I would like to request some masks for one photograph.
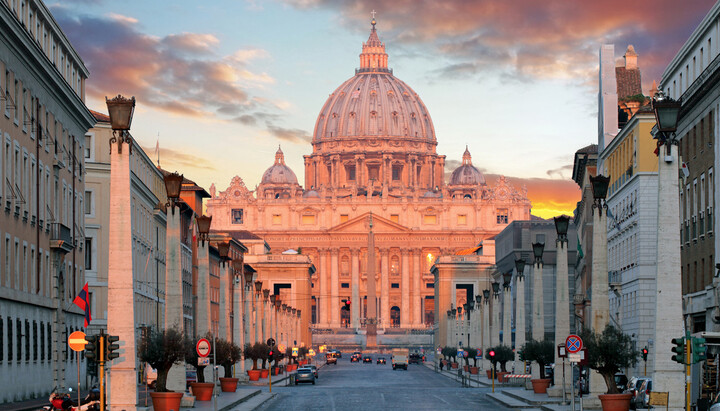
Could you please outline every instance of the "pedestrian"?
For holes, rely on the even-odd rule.
[[[441,360],[440,365],[440,369],[441,373],[443,370],[444,364]]]

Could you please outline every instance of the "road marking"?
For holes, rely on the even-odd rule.
[[[449,405],[451,404],[443,399],[443,398],[436,395],[432,395],[436,398],[440,400],[444,403]]]

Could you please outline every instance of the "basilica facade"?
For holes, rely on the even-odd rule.
[[[524,189],[515,189],[502,177],[492,186],[486,183],[484,175],[473,165],[470,152],[466,149],[460,166],[445,181],[445,156],[436,153],[437,139],[429,111],[416,92],[393,74],[373,20],[369,39],[363,43],[359,69],[332,93],[319,113],[314,130],[311,154],[304,156],[304,186],[300,185],[294,171],[286,165],[282,150],[278,149],[273,163],[265,172],[256,190],[249,190],[237,175],[225,190],[217,192],[213,184],[206,211],[213,216],[213,229],[224,231],[249,231],[264,239],[275,253],[293,249],[310,256],[316,270],[311,277],[311,320],[316,329],[334,332],[362,331],[367,311],[367,281],[375,281],[378,300],[378,329],[388,331],[396,329],[426,329],[432,326],[437,315],[434,300],[436,280],[430,270],[438,257],[472,249],[477,253],[494,251],[493,239],[511,220],[529,220],[531,205]],[[376,253],[375,278],[367,279],[367,252]],[[369,218],[372,217],[375,249],[368,251]]]

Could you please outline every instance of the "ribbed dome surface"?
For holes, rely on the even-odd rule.
[[[285,165],[283,152],[279,147],[276,153],[275,163],[264,172],[261,180],[261,184],[297,184],[297,178],[294,172],[289,167]]]
[[[389,73],[378,72],[374,73],[359,73],[345,82],[332,93],[319,114],[314,133],[314,141],[339,137],[360,137],[381,136],[423,138],[434,142],[436,138],[432,121],[426,107],[417,94],[406,84]]]
[[[454,170],[450,178],[449,185],[482,185],[486,184],[484,175],[476,168],[472,164],[471,155],[468,148],[466,146],[461,166]]]

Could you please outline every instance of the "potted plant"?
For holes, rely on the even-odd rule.
[[[506,365],[508,361],[513,361],[515,356],[513,350],[508,345],[500,345],[494,347],[495,353],[495,358],[497,362],[500,366],[500,372],[496,372],[496,375],[499,382],[504,382],[504,376],[510,374],[507,370]]]
[[[586,329],[581,332],[580,336],[587,351],[587,357],[588,367],[596,371],[601,375],[606,383],[607,393],[599,396],[604,411],[629,410],[631,394],[621,394],[615,382],[615,374],[621,369],[636,366],[640,352],[634,348],[630,337],[614,326],[608,324],[603,331],[599,333]]]
[[[309,354],[309,349],[306,347],[299,347],[298,352],[299,357],[301,358],[300,365],[306,365],[309,363],[307,357],[308,352]]]
[[[212,395],[214,388],[214,384],[210,382],[205,382],[204,373],[206,366],[198,364],[201,357],[197,354],[196,342],[189,338],[185,338],[185,362],[196,368],[197,382],[190,383],[190,387],[194,396],[195,396],[197,401],[209,401],[212,399]]]
[[[265,343],[258,343],[255,345],[258,345],[259,359],[262,360],[261,370],[261,378],[267,378],[269,374],[269,369],[266,368],[266,365],[269,358],[270,350],[270,346]]]
[[[292,347],[287,347],[286,350],[285,355],[288,359],[288,363],[286,368],[288,372],[293,371],[297,368],[297,358],[292,356]]]
[[[448,357],[452,359],[453,360],[450,362],[450,366],[452,369],[456,369],[460,366],[457,362],[457,349],[453,347],[447,347],[448,349]]]
[[[274,375],[278,375],[279,373],[279,367],[278,365],[279,361],[283,359],[284,357],[283,353],[282,353],[275,347],[272,351],[272,356],[270,356],[269,361],[271,365],[271,374]]]
[[[153,402],[153,410],[160,411],[179,410],[180,404],[183,394],[182,392],[170,392],[166,387],[168,373],[173,365],[177,363],[181,363],[185,357],[185,340],[181,332],[176,328],[170,328],[162,331],[151,331],[146,337],[141,340],[138,351],[140,360],[147,363],[157,371],[157,378],[154,392],[150,394]]]
[[[477,366],[477,356],[478,350],[474,348],[467,348],[466,350],[468,354],[466,361],[470,361],[467,359],[472,358],[474,363],[474,366],[468,367],[468,371],[472,374],[478,374],[479,370]]]
[[[553,362],[554,360],[554,343],[548,340],[539,341],[531,339],[523,345],[520,351],[520,358],[522,361],[535,362],[539,365],[540,378],[531,380],[534,393],[546,393],[551,381],[550,379],[545,377],[545,366]]]
[[[258,352],[259,343],[252,344],[248,343],[244,347],[244,351],[246,358],[251,358],[253,365],[251,370],[247,370],[250,381],[258,381],[262,372],[257,368],[257,362],[261,357],[262,353]]]
[[[235,392],[237,387],[238,379],[232,376],[232,368],[241,358],[241,351],[240,347],[224,339],[220,339],[216,341],[216,351],[217,361],[224,369],[223,377],[219,378],[222,392]]]
[[[451,358],[451,352],[452,348],[450,347],[443,347],[441,350],[441,355],[442,353],[443,357],[442,363],[449,368],[449,363],[450,363],[449,359]]]

